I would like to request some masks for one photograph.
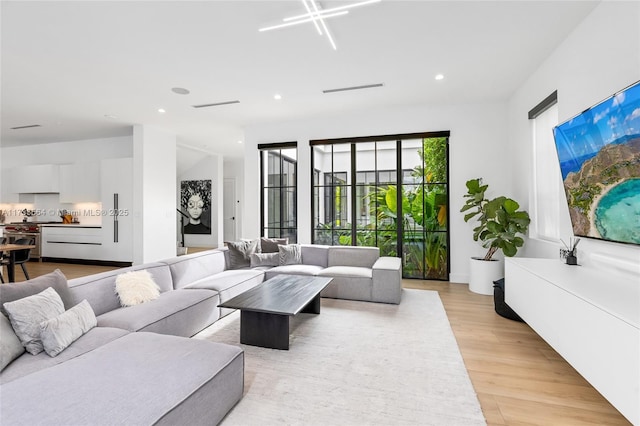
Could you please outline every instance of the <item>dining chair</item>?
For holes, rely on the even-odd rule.
[[[27,262],[30,260],[30,253],[31,249],[28,248],[23,250],[16,250],[14,254],[15,258],[15,265],[20,265],[27,280],[30,280],[25,264]],[[35,245],[35,238],[21,238],[14,241],[13,244],[20,245]],[[9,256],[3,256],[1,263],[3,265],[9,265],[10,261]],[[0,275],[0,282],[4,283],[3,275]]]
[[[0,265],[0,283],[4,283],[3,272],[3,268],[1,264]],[[8,244],[7,243],[7,238],[5,237],[1,237],[0,240],[0,245]],[[2,258],[3,254],[4,253],[0,253],[0,259]]]

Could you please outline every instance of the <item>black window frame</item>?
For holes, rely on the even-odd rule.
[[[297,149],[297,142],[280,142],[282,143],[262,144],[257,145],[260,152],[260,230],[261,236],[268,237],[288,237],[290,243],[297,243],[297,212],[297,179],[298,175],[297,160],[291,158],[282,154],[282,150],[293,149]],[[271,226],[266,216],[265,207],[267,205],[271,206],[265,198],[265,193],[275,189],[279,189],[278,216],[278,226]],[[268,178],[265,182],[265,164],[268,172],[268,162],[270,158],[279,160],[278,185],[271,185]],[[285,164],[289,165],[293,165],[293,171],[294,177],[293,182],[283,182],[283,172]],[[282,214],[286,210],[289,191],[293,192],[292,218],[287,214]]]

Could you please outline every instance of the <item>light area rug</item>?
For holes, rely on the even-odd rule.
[[[443,306],[437,292],[404,289],[401,305],[393,305],[322,298],[321,315],[301,314],[291,319],[290,350],[284,351],[239,344],[239,311],[229,315],[198,334],[196,338],[242,346],[245,352],[245,385],[243,398],[223,420],[222,425],[480,425],[486,424],[475,392],[469,378]]]

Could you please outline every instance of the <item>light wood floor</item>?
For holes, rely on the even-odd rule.
[[[446,311],[472,382],[477,393],[488,425],[629,425],[630,423],[544,341],[524,323],[515,322],[498,316],[494,311],[492,296],[479,295],[469,292],[466,285],[435,281],[403,280],[403,287],[438,291]],[[29,262],[27,267],[31,278],[53,271],[58,267],[69,279],[114,269],[110,267],[65,264]],[[17,267],[16,276],[17,281],[25,280],[21,270]]]

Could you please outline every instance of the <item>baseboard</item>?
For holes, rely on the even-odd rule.
[[[74,264],[93,265],[100,266],[104,266],[125,267],[132,266],[132,262],[110,261],[79,259],[56,258],[50,257],[43,257],[40,261],[47,262],[63,263]]]

